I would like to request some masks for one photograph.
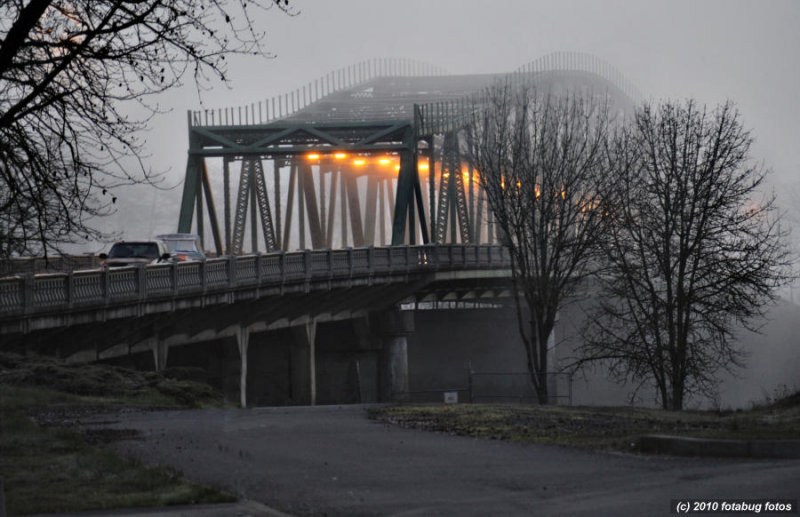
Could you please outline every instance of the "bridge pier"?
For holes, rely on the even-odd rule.
[[[292,327],[292,333],[294,340],[290,355],[291,373],[291,398],[295,404],[306,405],[316,405],[317,395],[316,370],[316,349],[315,344],[317,325],[315,320],[311,319],[300,325]]]
[[[240,404],[242,408],[247,408],[247,365],[248,363],[247,356],[250,338],[250,329],[246,326],[240,324],[236,331],[236,339],[240,357]]]
[[[392,310],[381,313],[377,316],[376,326],[375,330],[381,342],[380,363],[379,374],[380,400],[384,402],[405,400],[408,396],[409,388],[408,355],[408,347],[407,338],[414,330],[413,311]]]
[[[164,370],[167,365],[169,347],[168,343],[157,334],[147,339],[149,347],[153,354],[154,366],[154,370],[158,372]]]

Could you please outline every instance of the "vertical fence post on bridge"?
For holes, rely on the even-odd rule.
[[[73,276],[72,269],[67,271],[64,280],[64,287],[65,293],[64,301],[68,309],[72,307],[73,291]]]
[[[354,271],[354,261],[353,248],[349,247],[348,247],[346,251],[347,251],[347,260],[349,268],[349,276],[352,278]]]
[[[236,282],[235,275],[235,263],[236,257],[233,255],[229,255],[227,258],[226,266],[227,282],[229,287],[232,288],[234,287]]]
[[[138,264],[136,270],[136,293],[139,300],[142,301],[146,298],[146,274],[145,264]]]
[[[172,294],[174,296],[177,294],[178,290],[177,266],[178,264],[172,261],[170,272],[170,278]]]
[[[438,244],[434,243],[430,248],[429,255],[429,260],[434,270],[439,270],[439,255]]]
[[[24,273],[21,275],[22,281],[22,295],[23,313],[26,314],[33,312],[34,300],[33,286],[34,278],[33,273]]]
[[[286,280],[285,254],[285,253],[282,249],[279,253],[278,265],[281,288],[282,290]]]
[[[304,250],[303,261],[305,277],[305,280],[307,284],[307,288],[310,288],[309,284],[311,280],[312,274],[312,259],[311,250],[308,249]]]
[[[204,295],[207,290],[207,284],[206,265],[205,261],[202,260],[198,262],[199,271],[201,286],[201,291]]]
[[[102,271],[102,275],[101,279],[102,285],[102,291],[103,301],[106,306],[109,305],[111,297],[110,280],[111,268],[107,268]]]

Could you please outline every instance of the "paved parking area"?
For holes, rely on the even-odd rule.
[[[222,485],[244,499],[293,515],[357,516],[362,515],[511,515],[668,515],[672,499],[797,499],[800,495],[800,460],[758,460],[654,457],[581,451],[564,447],[476,439],[401,428],[368,420],[363,406],[324,406],[238,410],[182,411],[125,414],[107,418],[107,426],[138,429],[144,438],[118,442],[117,447],[150,463],[174,466],[192,480]]]

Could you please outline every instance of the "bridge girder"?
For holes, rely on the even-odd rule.
[[[260,213],[265,251],[289,250],[293,212],[297,215],[299,248],[305,248],[305,232],[309,231],[313,249],[332,247],[337,192],[341,194],[339,217],[342,223],[341,240],[346,247],[349,232],[354,245],[376,244],[376,221],[381,220],[379,244],[384,244],[386,203],[383,194],[394,190],[394,199],[390,198],[392,243],[415,243],[418,231],[424,244],[429,242],[425,212],[422,206],[421,186],[416,171],[417,148],[412,125],[408,122],[389,122],[315,124],[282,122],[258,126],[190,127],[190,147],[178,226],[178,232],[190,234],[194,218],[198,234],[203,238],[205,217],[210,221],[217,255],[242,253],[243,235],[248,216],[247,205],[251,206],[252,251],[258,250],[257,219]],[[385,156],[387,152],[400,158],[396,189],[386,182],[386,178],[376,179],[377,174],[365,173],[339,163],[325,169],[321,165],[315,178],[307,156]],[[221,235],[206,159],[222,157],[224,165],[224,239]],[[231,222],[230,182],[230,162],[235,160],[242,162],[235,216]],[[280,167],[288,163],[290,169],[285,218],[281,218]],[[263,173],[263,160],[274,161],[273,208]],[[365,203],[360,202],[360,190],[355,178],[362,175],[369,176]],[[332,175],[326,188],[326,174]],[[367,207],[362,220],[362,206]]]
[[[364,174],[338,166],[325,171],[321,162],[312,173],[303,156],[343,154],[363,156],[393,155],[400,158],[396,176],[390,182],[394,191],[390,212],[391,244],[445,243],[493,243],[497,232],[482,189],[475,187],[475,171],[459,157],[462,130],[486,102],[484,91],[499,80],[515,86],[540,88],[549,91],[601,91],[624,111],[638,97],[636,89],[613,67],[591,55],[578,53],[555,53],[530,62],[509,74],[437,76],[428,67],[371,67],[363,63],[333,81],[314,82],[290,95],[263,104],[189,112],[190,149],[179,220],[179,232],[190,232],[193,218],[201,238],[207,211],[217,253],[240,253],[247,213],[240,210],[231,228],[229,204],[229,162],[242,161],[238,207],[251,202],[252,252],[259,250],[256,203],[260,209],[264,249],[291,250],[290,239],[296,238],[299,249],[306,248],[305,233],[310,233],[312,248],[332,247],[336,214],[342,222],[338,243],[345,248],[350,240],[354,245],[387,244],[385,240],[376,243],[376,221],[386,215],[376,204],[376,180],[370,179],[366,187],[353,179]],[[215,213],[207,160],[222,158],[225,170],[225,236],[223,241]],[[267,183],[250,181],[244,171],[263,167],[262,160],[274,161],[274,208],[263,202]],[[279,171],[290,166],[286,212],[282,216]],[[419,164],[428,159],[428,196],[422,194]],[[274,216],[274,229],[267,228],[270,211]],[[336,193],[341,194],[341,209],[335,206]],[[379,225],[379,234],[386,232],[385,223]],[[294,212],[298,226],[291,227]],[[377,192],[388,189],[380,182]],[[238,237],[232,246],[231,233]]]

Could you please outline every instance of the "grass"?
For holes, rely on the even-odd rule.
[[[210,387],[182,379],[100,365],[67,365],[50,358],[27,358],[10,354],[0,354],[0,476],[4,481],[6,508],[9,515],[185,504],[194,504],[235,501],[235,497],[219,489],[186,482],[179,471],[146,467],[136,460],[118,455],[98,444],[122,438],[135,438],[135,432],[122,430],[99,434],[82,432],[74,423],[86,415],[132,407],[145,408],[161,407],[165,408],[218,407],[222,398]]]
[[[144,406],[198,408],[221,406],[222,396],[208,385],[190,381],[191,369],[183,368],[168,370],[163,373],[138,371],[102,364],[66,364],[54,358],[38,356],[27,357],[15,354],[0,353],[0,386],[10,386],[36,388],[45,388],[53,392],[82,396],[81,404],[92,403],[92,398],[104,405]],[[37,401],[26,401],[26,405],[35,404]]]
[[[624,407],[583,407],[480,404],[444,405],[410,405],[375,407],[369,409],[370,418],[404,426],[465,436],[521,442],[558,444],[598,450],[636,451],[640,436],[648,434],[665,434],[696,437],[728,439],[800,439],[800,392],[774,403],[747,411],[728,412],[700,411],[671,412],[655,409]]]

